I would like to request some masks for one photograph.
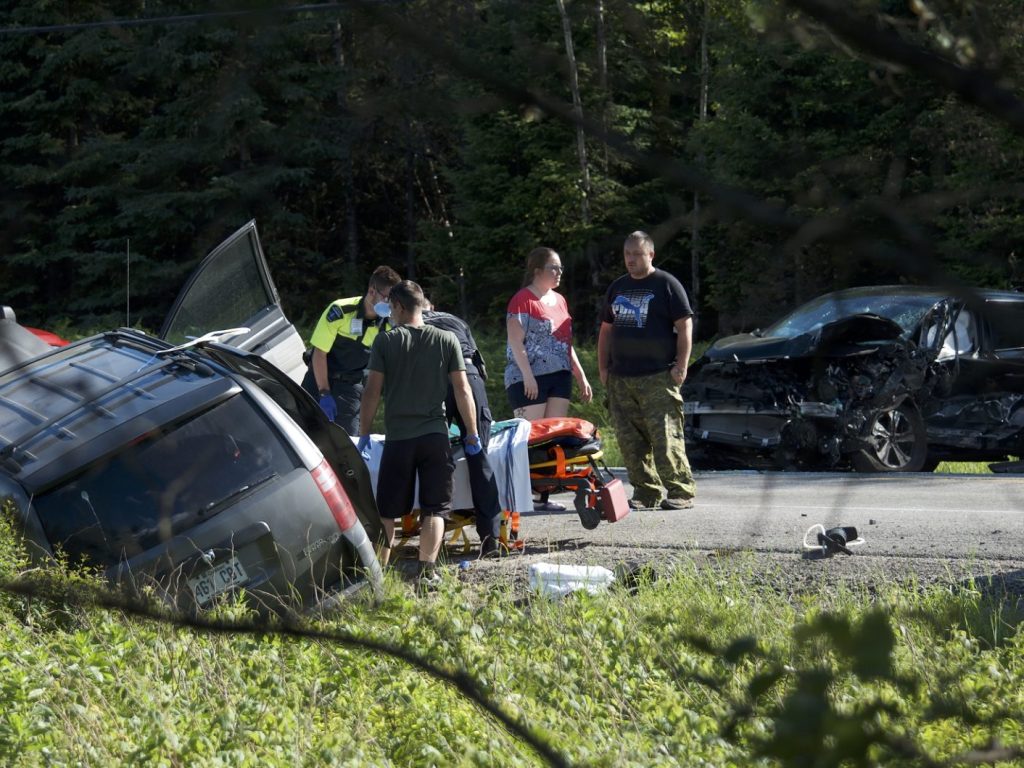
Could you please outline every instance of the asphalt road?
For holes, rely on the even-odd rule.
[[[868,581],[894,577],[910,577],[927,582],[967,576],[1002,576],[1005,580],[1024,581],[1024,476],[911,474],[869,475],[850,473],[698,472],[698,500],[694,509],[678,511],[636,510],[615,524],[601,523],[597,529],[585,531],[573,509],[571,494],[551,496],[569,507],[564,513],[529,513],[521,516],[521,534],[526,546],[499,569],[523,578],[530,563],[541,561],[598,564],[612,568],[621,563],[719,562],[749,553],[797,585],[818,579]],[[852,554],[822,558],[804,549],[804,535],[813,524],[854,526],[864,541]]]

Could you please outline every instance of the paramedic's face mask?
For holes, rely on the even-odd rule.
[[[391,313],[389,302],[389,296],[390,290],[386,293],[374,288],[373,291],[375,293],[378,300],[373,306],[374,313],[380,318],[389,318]]]

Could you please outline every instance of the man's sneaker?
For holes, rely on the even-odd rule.
[[[566,511],[567,507],[563,504],[551,501],[545,501],[543,502],[535,502],[533,508],[535,512],[561,512]]]
[[[419,572],[415,580],[415,586],[418,592],[427,592],[435,590],[441,585],[443,578],[441,574],[434,564],[420,563],[420,567]]]
[[[637,510],[652,509],[657,506],[657,502],[650,504],[646,503],[641,500],[633,498],[628,501],[628,507],[632,510]]]
[[[499,540],[493,537],[487,537],[481,542],[480,559],[496,559],[508,554],[508,550],[503,546]]]
[[[660,506],[662,510],[680,510],[693,508],[694,504],[694,500],[691,498],[667,498],[662,500]]]

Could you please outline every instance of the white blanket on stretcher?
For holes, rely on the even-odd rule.
[[[530,432],[530,422],[524,419],[513,419],[500,424],[509,426],[492,433],[488,447],[488,457],[499,490],[499,499],[503,509],[510,511],[527,512],[533,510],[533,497],[529,473],[528,441]],[[453,510],[473,510],[472,498],[466,461],[461,446],[453,447],[453,456],[456,462],[453,480]],[[369,449],[368,467],[371,473],[372,485],[376,494],[380,464],[385,436],[372,433]],[[418,508],[418,483],[414,508]]]

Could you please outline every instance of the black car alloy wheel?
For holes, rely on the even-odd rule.
[[[851,457],[853,467],[860,472],[917,472],[922,470],[927,454],[926,434],[923,420],[917,410],[912,405],[905,403],[892,409],[879,412],[871,422],[865,434],[868,446],[854,453]]]

